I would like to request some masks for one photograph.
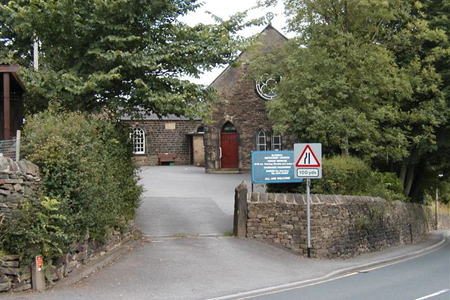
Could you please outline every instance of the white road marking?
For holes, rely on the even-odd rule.
[[[352,273],[333,278],[321,281],[308,284],[304,285],[305,286],[297,287],[287,288],[279,290],[256,295],[249,296],[247,297],[239,298],[239,300],[243,300],[250,299],[262,296],[270,295],[285,292],[292,290],[302,289],[304,288],[313,286],[329,282],[348,277],[353,276],[358,274],[359,273],[355,272],[353,273]]]
[[[424,296],[420,298],[414,299],[417,300],[423,300],[431,298],[445,293],[449,291],[449,289],[444,289],[446,290],[442,290],[435,293]]]
[[[368,272],[401,263],[429,254],[439,249],[442,245],[449,242],[450,234],[449,232],[439,243],[406,255],[403,259],[401,255],[399,259],[393,259],[390,263],[385,263],[381,261],[377,261],[366,264],[374,267],[363,269],[364,265],[359,266],[362,270],[358,271],[358,267],[351,267],[331,272],[330,274],[314,279],[310,279],[293,283],[275,286],[244,292],[218,297],[210,298],[206,300],[226,300],[237,299],[244,300],[277,293],[296,289],[300,289],[347,277],[357,275],[361,272]],[[337,277],[333,277],[337,274],[343,274]],[[444,290],[441,294],[446,292],[450,290]],[[423,300],[422,298],[413,300]],[[344,274],[346,271],[350,273]]]

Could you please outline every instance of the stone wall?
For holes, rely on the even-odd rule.
[[[133,237],[134,229],[131,223],[129,227],[124,233],[114,230],[110,230],[106,243],[101,244],[89,239],[73,244],[70,252],[53,261],[51,265],[46,266],[50,275],[47,279],[47,285],[51,285],[67,276],[71,273],[87,263],[98,259],[118,247],[123,243],[130,240]]]
[[[438,216],[438,224],[437,229],[450,229],[450,214],[446,213],[439,213]],[[432,216],[435,218],[435,215]]]
[[[21,266],[20,264],[19,255],[6,255],[1,257],[0,258],[0,292],[4,292],[9,291],[17,292],[29,290],[32,288],[31,275],[31,266]]]
[[[1,224],[5,224],[12,216],[14,209],[19,208],[21,203],[27,199],[33,200],[37,199],[36,194],[40,187],[40,183],[39,170],[37,166],[25,160],[16,163],[12,159],[0,156],[0,214]],[[116,248],[122,243],[131,239],[134,234],[134,228],[131,222],[125,231],[121,232],[111,229],[105,243],[101,244],[89,239],[73,244],[70,253],[62,256],[58,259],[54,260],[51,265],[44,266],[50,275],[47,282],[48,285],[63,278],[81,266],[104,255]],[[5,255],[0,258],[0,292],[4,292],[11,291],[16,292],[30,290],[32,286],[31,266],[22,263],[18,255]]]
[[[145,154],[139,154],[134,156],[134,160],[136,164],[141,166],[158,165],[158,154],[171,153],[175,154],[175,165],[188,165],[191,161],[191,143],[192,136],[186,135],[189,133],[193,133],[201,125],[201,121],[177,120],[144,120],[142,121],[127,121],[126,123],[131,125],[133,127],[139,127],[145,131],[146,145]]]
[[[11,158],[0,156],[0,219],[5,220],[11,217],[12,211],[17,208],[23,199],[31,197],[35,191],[39,189],[40,183],[39,170],[37,166],[25,160],[21,160],[19,163],[15,163]]]
[[[256,140],[259,131],[262,130],[266,133],[267,150],[272,150],[271,143],[271,137],[273,133],[272,124],[268,118],[266,111],[267,101],[258,96],[255,90],[255,81],[247,76],[249,64],[248,62],[253,54],[257,51],[268,53],[272,52],[279,46],[286,42],[286,38],[270,25],[258,36],[258,41],[261,45],[256,49],[243,52],[238,59],[239,67],[230,66],[210,85],[217,91],[218,95],[222,100],[215,105],[215,109],[210,122],[206,124],[205,137],[205,164],[206,172],[211,173],[222,170],[220,153],[221,141],[220,137],[223,126],[230,121],[236,128],[239,140],[238,151],[239,162],[238,169],[245,172],[251,170],[251,151],[255,151],[257,147]],[[294,137],[286,135],[282,137],[282,150],[292,150],[293,147]]]
[[[348,196],[311,195],[311,232],[312,242],[311,257],[322,258],[349,258],[365,253],[375,251],[402,244],[410,244],[422,241],[434,226],[434,216],[428,208],[417,204],[398,202],[389,203],[380,198]],[[306,196],[297,194],[241,193],[245,186],[240,186],[241,192],[236,194],[247,195],[247,199],[243,199],[247,204],[246,212],[247,216],[245,232],[247,237],[274,244],[279,245],[303,256],[307,256]]]
[[[94,241],[88,239],[79,243],[74,244],[70,252],[53,261],[51,265],[44,265],[46,275],[46,285],[50,286],[67,276],[71,273],[89,262],[97,260],[133,237],[133,228],[132,226],[124,233],[114,230],[110,230],[107,242],[103,244],[99,244]],[[18,255],[5,255],[0,258],[0,292],[9,292],[7,291],[17,292],[30,290],[32,286],[31,266],[26,264],[22,264]]]

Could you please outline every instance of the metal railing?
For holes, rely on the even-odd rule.
[[[10,140],[0,140],[0,156],[3,156],[8,157],[18,162],[20,159],[20,153],[21,135],[21,131],[18,130],[15,138]]]

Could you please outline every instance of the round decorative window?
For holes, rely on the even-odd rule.
[[[261,76],[259,80],[256,83],[256,90],[259,96],[266,100],[270,100],[276,98],[277,96],[277,89],[280,78],[278,77],[273,77],[268,74],[264,74],[266,75]]]

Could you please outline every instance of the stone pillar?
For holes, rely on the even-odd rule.
[[[248,189],[246,184],[243,182],[238,186],[236,187],[235,192],[235,197],[234,220],[234,229],[233,231],[235,236],[239,238],[245,238],[247,231],[247,212],[248,214],[247,205],[247,199]]]

